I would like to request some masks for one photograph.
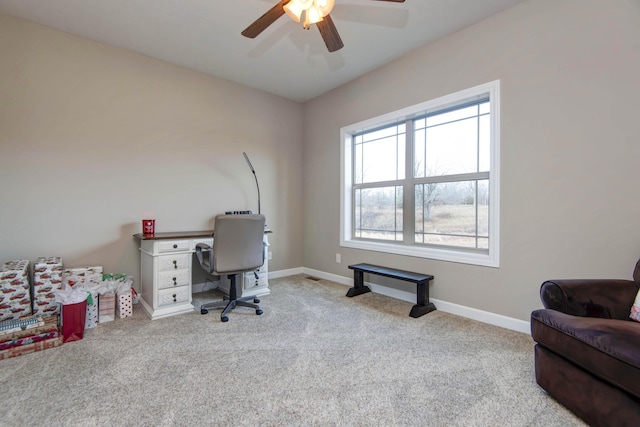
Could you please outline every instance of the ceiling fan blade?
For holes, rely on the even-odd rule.
[[[323,20],[317,23],[316,24],[326,45],[329,52],[333,52],[341,49],[344,45],[332,19],[330,15],[326,15]]]
[[[278,4],[273,7],[264,14],[245,29],[241,34],[246,37],[250,38],[254,38],[257,36],[272,24],[285,13],[283,6],[291,0],[281,0]]]

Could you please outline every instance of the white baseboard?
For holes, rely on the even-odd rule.
[[[290,276],[298,274],[304,274],[302,266],[297,268],[284,270],[273,271],[269,271],[268,274],[268,279],[272,279]]]
[[[529,322],[469,307],[432,298],[429,301],[434,303],[438,310],[508,329],[528,334],[530,334],[530,324]],[[353,286],[353,278],[349,278],[304,267],[295,269],[285,270],[276,273],[295,271],[293,274],[306,274],[323,279],[333,281],[350,287]],[[415,304],[416,300],[416,294],[409,292],[395,289],[373,283],[366,282],[373,292]],[[277,277],[284,277],[291,274],[280,274]],[[276,277],[270,272],[269,278]]]

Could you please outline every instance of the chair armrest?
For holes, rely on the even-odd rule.
[[[607,318],[623,320],[628,320],[631,308],[638,292],[638,286],[634,281],[628,280],[606,279],[574,279],[572,280],[550,280],[543,283],[540,289],[540,298],[545,308],[551,309],[575,316]]]
[[[212,273],[214,270],[214,265],[213,252],[212,248],[208,245],[204,243],[198,243],[195,248],[197,258],[200,265],[203,269],[209,273]]]

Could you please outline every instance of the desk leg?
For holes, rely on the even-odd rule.
[[[354,270],[354,287],[349,289],[346,295],[348,297],[352,297],[366,293],[371,292],[370,288],[364,285],[363,271]]]
[[[425,280],[417,283],[417,304],[413,306],[410,313],[410,317],[416,318],[435,310],[437,309],[434,304],[429,302],[429,281]]]

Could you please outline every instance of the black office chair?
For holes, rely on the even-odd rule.
[[[237,274],[254,271],[264,264],[264,242],[265,216],[253,214],[238,214],[236,215],[218,215],[215,219],[213,242],[213,249],[208,245],[201,243],[196,245],[196,255],[199,262],[204,271],[218,280],[222,275],[226,275],[230,281],[229,295],[224,300],[207,303],[201,306],[201,314],[207,314],[209,309],[224,307],[220,317],[222,322],[228,321],[228,313],[237,306],[244,306],[256,309],[257,316],[263,313],[257,304],[261,301],[253,296],[237,298],[236,279]],[[253,299],[253,303],[247,302]]]

